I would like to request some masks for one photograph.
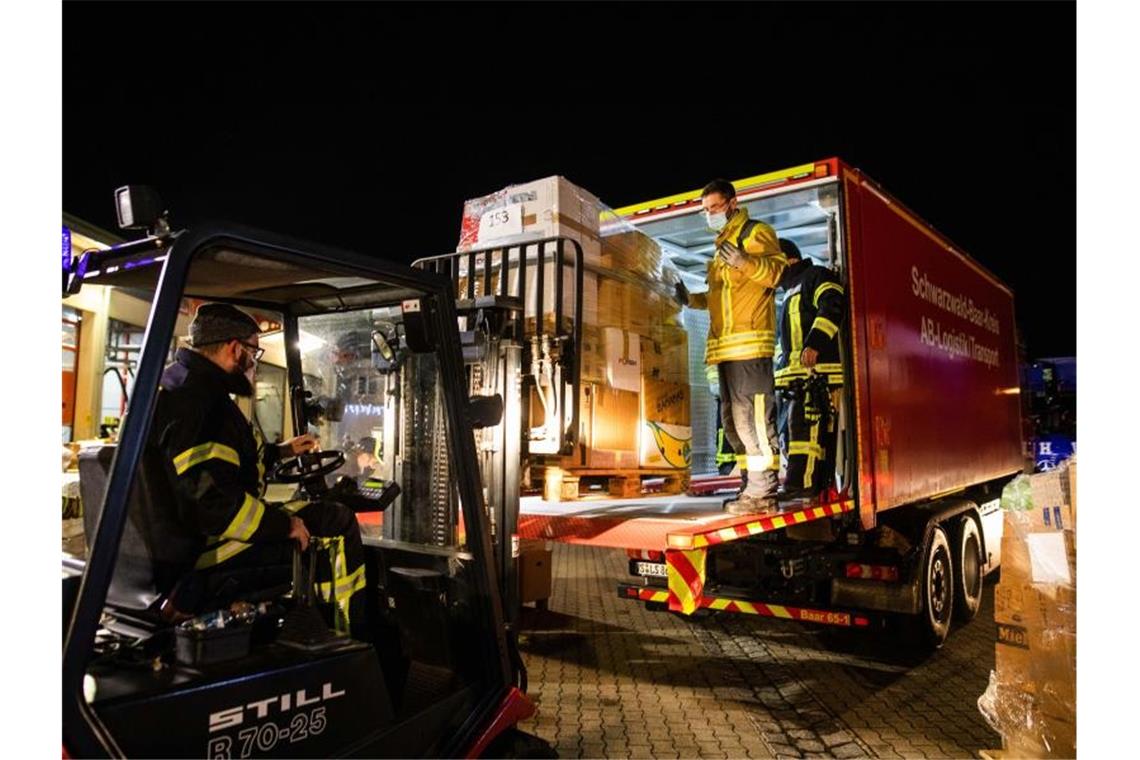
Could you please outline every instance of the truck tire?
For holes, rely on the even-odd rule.
[[[939,524],[933,528],[923,557],[921,597],[920,629],[926,644],[933,649],[941,648],[949,633],[954,605],[955,590],[954,573],[951,548],[944,528]]]
[[[957,522],[954,529],[954,618],[962,622],[968,622],[976,616],[981,604],[983,581],[981,561],[981,539],[977,521],[971,515],[964,515]]]

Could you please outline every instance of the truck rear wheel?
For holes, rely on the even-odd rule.
[[[981,541],[977,520],[967,514],[957,521],[954,531],[954,618],[962,622],[968,622],[975,617],[980,607],[982,594]]]
[[[921,630],[927,644],[936,649],[942,646],[949,633],[955,598],[954,570],[950,545],[945,531],[942,526],[934,526],[924,556],[922,591]]]

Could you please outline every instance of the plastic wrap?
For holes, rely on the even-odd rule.
[[[1003,492],[1001,502],[1004,520],[1001,547],[1001,581],[995,589],[995,620],[997,628],[994,669],[988,687],[978,700],[979,709],[990,725],[1002,735],[1006,750],[1017,757],[1075,757],[1076,689],[1076,580],[1074,460],[1057,470],[1014,479]]]
[[[591,194],[562,177],[551,177],[509,187],[465,203],[458,250],[483,250],[471,273],[466,258],[459,261],[459,289],[462,298],[473,275],[472,292],[477,296],[499,291],[505,268],[508,294],[517,290],[520,250],[527,250],[527,293],[535,293],[539,268],[538,246],[524,246],[504,256],[504,250],[546,238],[567,237],[581,244],[584,258],[582,340],[576,351],[582,368],[582,439],[586,450],[563,466],[686,469],[690,466],[692,433],[688,335],[681,322],[682,310],[672,297],[678,276],[656,243]],[[540,316],[531,298],[525,306],[526,332],[534,332],[540,317],[547,332],[555,326],[553,287],[545,287]],[[569,325],[573,285],[569,267],[563,273],[565,327]],[[548,286],[557,275],[548,247],[542,266],[542,278]]]

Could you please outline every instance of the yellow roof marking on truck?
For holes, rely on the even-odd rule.
[[[734,181],[732,181],[738,195],[757,186],[774,182],[805,174],[810,174],[814,172],[815,162]],[[629,216],[641,212],[682,204],[700,198],[701,189],[614,209],[614,213],[620,216]]]

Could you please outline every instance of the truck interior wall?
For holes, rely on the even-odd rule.
[[[834,235],[829,234],[829,215],[833,220],[839,213],[837,183],[827,181],[760,195],[741,193],[740,202],[751,218],[760,220],[772,226],[780,236],[793,240],[804,254],[822,265],[841,268],[844,257],[841,231],[834,225]],[[708,390],[704,358],[709,322],[708,311],[685,308],[683,314],[683,324],[688,334],[689,361],[688,376],[691,388],[692,428],[692,472],[696,474],[716,472],[717,426],[717,400]],[[714,252],[713,235],[706,227],[703,215],[695,210],[684,214],[637,223],[638,228],[658,242],[691,291],[700,293],[708,288],[705,282],[707,262]],[[782,301],[782,295],[777,293],[777,305]],[[847,417],[851,407],[848,399]]]
[[[843,178],[853,311],[858,317],[853,336],[859,419],[861,511],[865,527],[875,524],[872,509],[882,511],[1001,477],[1021,469],[1019,389],[1011,292],[969,259],[950,250],[949,243],[856,172],[847,169]]]

